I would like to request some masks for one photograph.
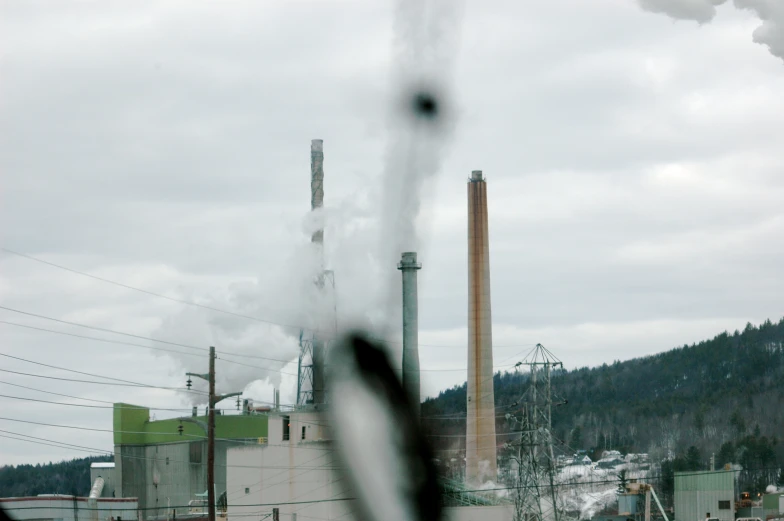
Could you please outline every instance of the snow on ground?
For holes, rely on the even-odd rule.
[[[640,470],[637,464],[626,463],[610,469],[600,469],[592,465],[571,465],[561,468],[556,477],[557,482],[560,486],[560,497],[565,511],[578,512],[580,520],[589,519],[601,511],[611,508],[617,503],[617,492],[620,481],[619,474],[622,469],[627,471],[627,479],[642,478],[647,477],[648,471]]]
[[[488,481],[481,485],[480,485],[478,490],[488,491],[492,491],[496,497],[505,498],[509,496],[509,490],[502,485],[496,483],[490,480]]]

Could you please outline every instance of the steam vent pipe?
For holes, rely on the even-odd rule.
[[[324,173],[323,164],[324,160],[323,147],[323,140],[314,138],[311,142],[311,210],[316,211],[323,207],[324,191],[323,187]],[[312,367],[313,389],[313,404],[325,404],[325,345],[323,340],[315,336],[312,340]],[[318,257],[323,257],[323,227],[319,227],[313,234],[311,239],[317,249]],[[323,258],[319,258],[320,262],[323,266]]]
[[[402,271],[403,338],[402,373],[403,386],[408,395],[418,421],[420,414],[420,370],[418,348],[418,307],[417,284],[417,271],[421,268],[421,264],[417,263],[417,252],[404,252],[397,268]]]
[[[468,186],[468,351],[466,446],[466,482],[476,484],[482,484],[489,480],[497,481],[495,413],[493,381],[493,355],[492,348],[488,213],[486,183],[481,171],[472,171]]]

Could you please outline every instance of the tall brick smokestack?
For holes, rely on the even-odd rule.
[[[488,480],[497,481],[495,413],[493,383],[493,363],[488,226],[488,214],[486,184],[481,171],[473,171],[468,184],[468,359],[466,443],[466,482],[480,485]]]
[[[323,187],[324,174],[323,165],[324,158],[323,149],[323,140],[314,138],[311,142],[311,210],[315,211],[323,207],[324,192]],[[314,336],[312,342],[313,400],[314,404],[325,404],[325,345],[323,340]],[[323,272],[323,226],[314,232],[311,239],[317,249],[317,253],[320,257],[320,264]],[[323,273],[320,273],[317,283],[323,288]]]

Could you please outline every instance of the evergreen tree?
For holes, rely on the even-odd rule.
[[[699,450],[696,446],[690,446],[687,451],[686,456],[686,470],[694,471],[703,470],[702,459],[701,454]]]
[[[582,449],[582,428],[578,424],[572,431],[570,439],[570,447],[574,449],[574,450],[578,450]]]
[[[627,474],[627,470],[626,469],[622,469],[619,473],[619,479],[618,492],[622,493],[625,492],[628,484]]]

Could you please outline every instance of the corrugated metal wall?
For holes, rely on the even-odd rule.
[[[722,471],[714,472],[708,471],[706,472],[697,472],[675,473],[675,521],[703,521],[708,514],[723,521],[734,521],[735,503],[735,473],[730,471]]]

